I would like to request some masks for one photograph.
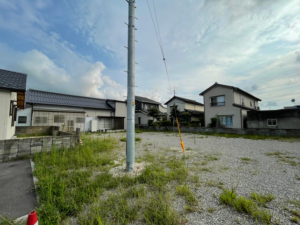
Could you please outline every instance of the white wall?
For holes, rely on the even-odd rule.
[[[31,119],[32,107],[30,106],[24,109],[18,109],[17,113],[17,117],[16,126],[31,126]],[[19,116],[26,116],[27,118],[26,123],[20,123],[18,122]]]
[[[172,107],[174,104],[177,105],[177,109],[180,111],[184,111],[185,107],[185,102],[181,100],[177,99],[174,99],[170,101],[167,105],[167,111],[168,117],[170,117],[172,109]]]
[[[15,132],[15,128],[16,122],[14,126],[11,126],[12,116],[9,115],[10,111],[10,101],[12,100],[16,100],[17,96],[15,92],[13,92],[5,90],[0,90],[0,106],[1,104],[0,111],[0,140],[6,139],[10,139],[14,136]]]
[[[186,103],[185,106],[186,109],[199,111],[203,112],[204,110],[204,106],[197,105],[188,103]]]
[[[143,113],[135,113],[135,124],[138,124],[138,118],[141,117],[141,122],[140,124],[145,125],[149,124],[148,123],[149,118],[151,121],[153,118],[148,116],[147,114]]]
[[[127,127],[127,105],[124,101],[124,103],[120,102],[116,102],[115,105],[115,116],[118,117],[125,117],[124,120],[124,128],[126,131]]]
[[[204,94],[204,99],[205,109],[204,113],[205,119],[205,126],[209,126],[207,125],[211,123],[211,118],[220,115],[228,116],[232,116],[233,118],[233,124],[232,128],[241,128],[241,109],[233,106],[234,100],[234,95],[233,90],[228,88],[218,86],[211,89]],[[212,106],[210,105],[211,101],[211,97],[219,96],[223,95],[226,96],[225,97],[225,105],[223,106]]]
[[[244,106],[255,109],[255,105],[257,107],[259,106],[259,102],[255,99],[251,97],[237,91],[234,91],[234,103],[242,105],[242,97],[244,100]],[[250,102],[252,102],[252,106],[251,107]]]
[[[165,108],[160,105],[159,106],[159,111],[165,113],[167,113],[167,108]]]

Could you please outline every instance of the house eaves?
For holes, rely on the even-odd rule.
[[[11,90],[9,91],[20,92],[26,92],[27,75],[25,74],[11,71],[0,69],[0,89]]]
[[[178,99],[184,101],[186,103],[188,103],[196,105],[203,106],[203,104],[198,102],[194,100],[184,98],[176,96],[173,96],[172,98],[165,103],[164,104],[166,105],[174,99]]]
[[[263,101],[262,100],[258,98],[243,90],[237,87],[221,84],[220,84],[216,82],[216,83],[211,86],[199,94],[199,95],[203,96],[205,93],[213,88],[218,86],[227,88],[232,89],[234,90],[242,93],[259,101]]]
[[[82,108],[98,109],[105,110],[114,110],[113,106],[108,105],[105,99],[99,99],[95,98],[87,97],[72,95],[58,93],[42,91],[30,89],[26,92],[26,96],[25,98],[26,104],[42,105],[57,106],[73,107]]]

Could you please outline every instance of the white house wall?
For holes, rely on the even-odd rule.
[[[124,120],[124,128],[126,131],[127,127],[127,104],[124,102],[125,103],[117,102],[115,104],[115,116],[118,117],[125,117]]]
[[[211,89],[204,94],[205,114],[205,126],[209,126],[207,125],[211,123],[211,118],[222,115],[225,116],[232,116],[233,122],[233,126],[230,127],[235,128],[241,128],[241,109],[233,106],[234,101],[234,97],[233,90],[231,89],[218,86],[219,87],[213,88]],[[225,97],[225,106],[212,106],[210,105],[211,101],[211,97],[220,96],[221,96],[224,95]]]
[[[14,136],[15,132],[15,126],[11,126],[12,116],[8,115],[10,114],[10,106],[11,100],[16,100],[16,93],[14,92],[4,90],[0,90],[0,106],[1,104],[0,113],[0,140],[6,139],[10,139]]]
[[[254,106],[258,107],[259,105],[258,101],[256,99],[252,98],[251,97],[237,91],[234,91],[234,103],[242,105],[242,97],[244,100],[244,106],[251,108],[255,109],[254,108]],[[252,102],[252,106],[251,107],[250,102]]]
[[[181,100],[174,98],[176,99],[171,100],[167,105],[167,113],[169,117],[171,114],[172,109],[171,108],[174,104],[177,105],[177,109],[180,111],[184,111],[185,107],[185,102]]]
[[[153,118],[148,116],[147,114],[143,113],[135,113],[135,124],[138,124],[138,120],[139,116],[141,119],[141,123],[139,124],[143,125],[147,125],[148,124],[148,120],[152,120]]]
[[[188,103],[185,103],[185,109],[194,110],[198,111],[202,111],[203,113],[204,109],[204,106],[197,105]]]
[[[32,107],[30,106],[24,109],[18,109],[17,113],[17,117],[16,126],[31,126],[31,119]],[[26,116],[26,123],[21,123],[17,122],[19,121],[19,117],[22,116]]]
[[[167,113],[167,108],[165,108],[160,105],[159,106],[159,111],[163,113]]]

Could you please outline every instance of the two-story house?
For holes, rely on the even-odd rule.
[[[205,126],[208,126],[211,122],[211,118],[217,118],[218,125],[231,128],[246,128],[247,111],[252,110],[259,110],[259,103],[260,99],[252,95],[247,92],[236,87],[220,84],[216,83],[211,86],[199,94],[204,97],[204,107],[205,111],[204,115],[205,121]]]
[[[181,115],[184,113],[188,113],[189,115],[189,120],[191,120],[187,122],[192,122],[194,121],[199,122],[203,119],[204,111],[204,105],[194,100],[184,98],[177,96],[173,96],[170,100],[165,103],[166,106],[167,104],[167,113],[169,118],[172,119],[171,117],[171,113],[174,106],[175,104],[177,107],[177,108]]]
[[[147,98],[146,97],[136,96],[135,97],[135,102],[136,106],[135,111],[135,124],[142,125],[146,125],[148,124],[148,120],[153,120],[153,117],[152,117],[148,115],[148,111],[152,108],[156,108],[159,112],[159,116],[162,117],[166,117],[166,111],[165,107],[162,106],[161,103],[155,101]]]
[[[15,131],[17,115],[17,109],[23,109],[25,104],[25,97],[27,76],[26,74],[9,71],[0,69],[0,106],[1,104],[0,111],[0,140],[5,139],[11,139],[15,135]]]

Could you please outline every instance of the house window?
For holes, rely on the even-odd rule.
[[[277,126],[277,119],[267,119],[267,122],[268,126]]]
[[[27,121],[27,116],[19,116],[18,119],[18,123],[23,124],[21,123],[26,123]]]
[[[252,107],[252,102],[250,100],[250,107]]]
[[[85,122],[85,118],[83,117],[77,117],[76,119],[76,123],[84,123]]]
[[[64,123],[64,118],[65,120],[64,116],[65,115],[54,115],[54,123]]]
[[[225,104],[225,96],[218,96],[214,97],[211,97],[211,106],[224,106]]]
[[[47,117],[43,117],[37,116],[34,118],[34,121],[36,124],[47,123]]]
[[[218,117],[219,121],[219,125],[228,126],[233,126],[233,120],[232,116],[220,116]]]
[[[244,104],[244,98],[241,98],[242,104],[243,106]]]

